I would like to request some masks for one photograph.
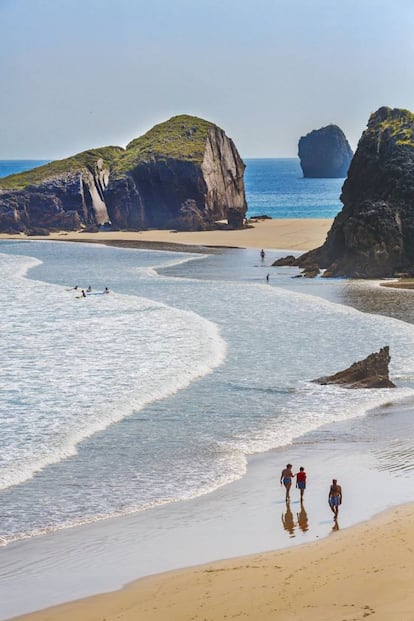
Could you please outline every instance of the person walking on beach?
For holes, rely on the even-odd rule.
[[[287,502],[290,498],[290,489],[292,484],[292,480],[294,476],[292,470],[292,466],[291,464],[287,464],[286,468],[282,470],[281,476],[280,479],[280,484],[285,486],[286,490],[286,500]]]
[[[300,467],[299,472],[295,475],[296,477],[296,486],[300,491],[300,499],[301,503],[303,502],[303,498],[304,492],[306,488],[306,483],[307,475],[305,471],[304,467]]]
[[[261,249],[260,254],[262,260],[264,260],[265,256],[265,252],[264,249]]]
[[[339,506],[342,504],[342,489],[340,485],[338,485],[337,480],[333,478],[329,491],[328,502],[332,512],[334,513],[334,520],[336,521],[338,517]]]

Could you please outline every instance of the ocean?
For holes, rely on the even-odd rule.
[[[84,243],[0,241],[1,358],[0,467],[0,543],[5,550],[19,542],[35,541],[83,524],[95,524],[126,515],[149,515],[158,507],[176,507],[186,501],[216,494],[246,477],[249,459],[286,450],[305,456],[318,455],[334,445],[350,456],[362,438],[372,463],[372,476],[381,471],[391,483],[386,494],[377,494],[370,508],[378,510],[408,499],[414,473],[411,410],[393,415],[389,405],[414,401],[414,316],[411,292],[382,288],[371,282],[293,278],[296,268],[270,266],[280,253],[268,250],[263,261],[256,250],[222,249],[207,255],[117,248]],[[250,164],[252,173],[247,186],[258,214],[295,204],[298,212],[309,208],[319,218],[334,206],[333,185],[302,185],[292,160],[281,160],[281,170],[287,170],[283,201],[269,179],[276,161],[262,160]],[[391,376],[397,385],[396,390],[349,390],[311,383],[314,378],[340,370],[385,345],[391,346]],[[311,207],[318,194],[325,197],[318,212]],[[9,562],[0,576],[14,581]],[[92,293],[83,299],[78,291],[91,285]],[[267,188],[260,199],[260,179]]]
[[[5,177],[9,175],[29,170],[47,163],[51,160],[0,160],[0,178]]]

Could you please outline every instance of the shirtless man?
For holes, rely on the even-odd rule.
[[[286,501],[290,500],[290,490],[292,483],[293,475],[294,477],[292,470],[292,465],[291,464],[287,464],[286,468],[282,470],[281,476],[280,479],[280,484],[285,486],[286,490]]]
[[[329,491],[328,502],[331,509],[334,514],[334,520],[336,521],[338,517],[339,506],[341,505],[342,501],[342,490],[341,486],[337,484],[337,480],[333,478]]]

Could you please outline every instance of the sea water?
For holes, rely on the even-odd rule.
[[[309,433],[317,444],[318,430],[365,415],[372,408],[390,401],[388,390],[354,391],[311,383],[312,379],[341,369],[388,343],[392,352],[392,376],[399,386],[392,394],[393,402],[414,395],[414,326],[397,318],[362,312],[346,305],[350,287],[358,291],[359,283],[292,280],[293,268],[269,268],[277,253],[268,253],[264,261],[252,250],[228,250],[210,256],[115,248],[81,243],[3,241],[0,246],[2,356],[0,380],[2,395],[0,450],[1,540],[3,544],[80,524],[139,511],[209,493],[245,475],[247,456],[288,445]],[[92,286],[92,293],[83,299],[78,290]],[[383,293],[373,288],[369,300]],[[407,455],[407,468],[411,468],[412,454]],[[271,271],[270,285],[264,276]],[[110,295],[101,293],[109,286]]]
[[[33,168],[41,166],[49,162],[49,160],[0,160],[0,178],[13,174],[33,169]]]
[[[267,159],[246,159],[245,184],[249,217],[265,215],[275,218],[334,218],[341,209],[342,205],[339,199],[344,179],[304,178],[298,158],[269,158]]]

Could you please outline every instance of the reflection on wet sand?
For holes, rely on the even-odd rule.
[[[307,532],[309,529],[308,516],[303,503],[301,502],[300,511],[296,513],[297,518],[297,522],[295,522],[294,516],[291,510],[289,500],[286,504],[286,511],[282,515],[282,522],[284,529],[288,532],[290,537],[295,537],[295,531],[298,527],[302,532]]]
[[[288,531],[291,537],[294,537],[295,525],[292,510],[291,512],[289,500],[286,503],[286,512],[282,514],[282,522],[285,530]]]
[[[304,532],[308,531],[309,527],[308,522],[308,518],[307,513],[303,504],[302,502],[300,512],[297,513],[298,525],[300,529]]]

